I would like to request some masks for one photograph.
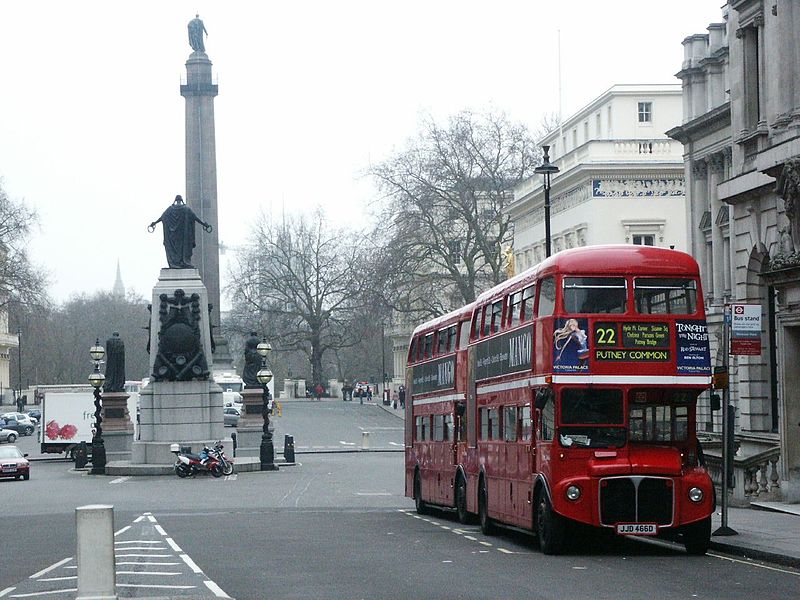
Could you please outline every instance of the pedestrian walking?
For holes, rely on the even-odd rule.
[[[399,394],[398,392],[400,407],[401,409],[405,409],[406,391],[404,385],[399,386]]]
[[[398,400],[399,396],[397,390],[394,390],[392,394],[392,406],[395,411],[398,407]]]

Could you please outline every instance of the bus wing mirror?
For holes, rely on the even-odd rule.
[[[713,412],[721,409],[721,399],[719,394],[710,394],[710,408]]]
[[[536,392],[535,401],[535,408],[541,410],[545,408],[549,399],[549,394],[545,389],[541,389]]]

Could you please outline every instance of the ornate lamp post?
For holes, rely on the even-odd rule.
[[[95,422],[95,428],[92,440],[92,467],[91,474],[105,474],[106,462],[106,454],[102,432],[101,424],[103,419],[101,414],[102,408],[102,398],[100,390],[105,380],[105,376],[100,371],[100,364],[105,355],[105,349],[100,345],[99,338],[97,338],[95,345],[90,348],[90,355],[94,363],[94,370],[90,375],[88,379],[90,383],[94,388]]]
[[[543,145],[543,160],[542,164],[534,169],[535,173],[540,174],[544,176],[544,211],[545,233],[545,245],[546,257],[551,256],[551,241],[550,218],[550,194],[551,184],[550,180],[551,174],[559,172],[559,168],[549,161],[549,145]]]
[[[257,374],[257,378],[263,387],[263,401],[262,414],[264,421],[262,429],[262,437],[260,447],[260,469],[263,471],[278,470],[277,466],[274,462],[274,448],[272,434],[269,428],[270,423],[269,416],[269,408],[270,394],[268,386],[273,377],[272,373],[267,367],[267,357],[271,351],[271,346],[264,337],[262,342],[258,344],[257,349],[258,354],[262,357],[262,366]]]

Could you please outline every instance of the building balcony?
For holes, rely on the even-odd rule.
[[[0,353],[6,353],[10,348],[14,348],[18,347],[18,338],[16,334],[4,333],[0,333]]]

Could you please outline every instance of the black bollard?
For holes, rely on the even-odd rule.
[[[285,435],[284,448],[284,458],[285,462],[290,463],[295,463],[295,455],[293,435]]]
[[[88,462],[88,451],[87,444],[83,440],[79,445],[74,448],[72,453],[75,461],[75,468],[80,469],[84,468]]]

